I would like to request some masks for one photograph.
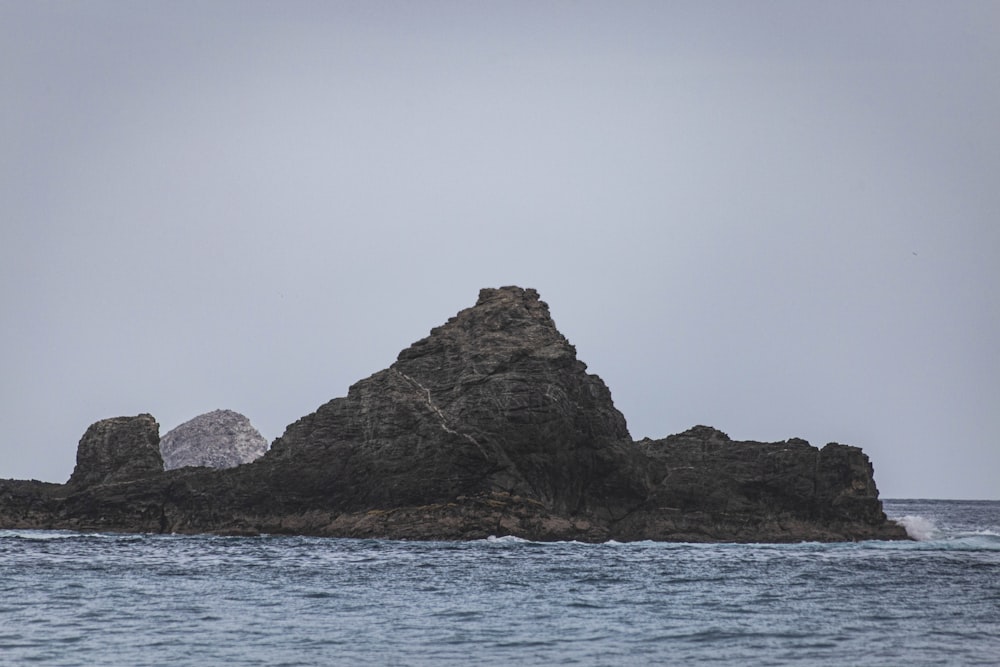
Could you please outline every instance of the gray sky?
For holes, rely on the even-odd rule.
[[[293,421],[394,360],[397,352],[475,300],[480,287],[513,284],[537,288],[582,360],[608,384],[635,437],[662,437],[702,422],[740,439],[838,441],[862,446],[871,457],[883,497],[1000,498],[1000,3],[989,2],[396,2],[1,2],[0,16],[0,476],[64,481],[73,469],[77,441],[91,422],[107,417],[151,411],[164,432],[200,413],[225,407],[245,413],[269,440]]]

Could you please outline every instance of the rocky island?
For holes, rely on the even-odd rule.
[[[51,528],[98,531],[306,535],[457,540],[509,535],[538,540],[800,541],[811,540],[907,539],[905,530],[885,517],[867,456],[857,447],[831,443],[819,449],[798,438],[774,443],[737,441],[706,425],[658,440],[633,441],[601,378],[588,373],[535,290],[506,287],[481,291],[477,302],[400,353],[394,364],[351,386],[346,396],[332,400],[290,425],[261,458],[230,468],[187,466],[165,471],[158,424],[150,414],[107,419],[90,426],[79,443],[76,468],[66,484],[0,480],[0,528]]]

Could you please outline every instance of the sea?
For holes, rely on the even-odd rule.
[[[111,534],[13,530],[0,531],[0,665],[172,666],[193,665],[880,665],[1000,665],[1000,501],[891,500],[884,503],[888,515],[901,521],[916,539],[911,542],[740,544],[534,542],[508,537],[466,542],[423,542],[271,536],[247,537]]]

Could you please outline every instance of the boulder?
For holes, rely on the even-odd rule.
[[[231,410],[216,410],[198,416],[174,428],[161,438],[159,447],[165,469],[169,470],[189,466],[225,469],[254,461],[268,450],[268,441],[255,429],[246,416]]]

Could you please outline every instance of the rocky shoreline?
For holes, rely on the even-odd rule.
[[[482,290],[476,303],[400,353],[395,363],[352,386],[345,397],[334,399],[290,425],[261,458],[232,468],[186,467],[164,471],[158,424],[151,415],[106,419],[91,426],[80,441],[75,470],[67,484],[0,480],[0,527],[165,533],[276,534],[458,540],[510,535],[539,540],[628,540],[776,542],[907,539],[904,529],[885,517],[867,456],[857,447],[831,443],[819,449],[798,438],[776,443],[734,441],[721,431],[701,425],[664,439],[633,441],[607,387],[577,359],[575,349],[559,332],[535,290],[509,287]]]

